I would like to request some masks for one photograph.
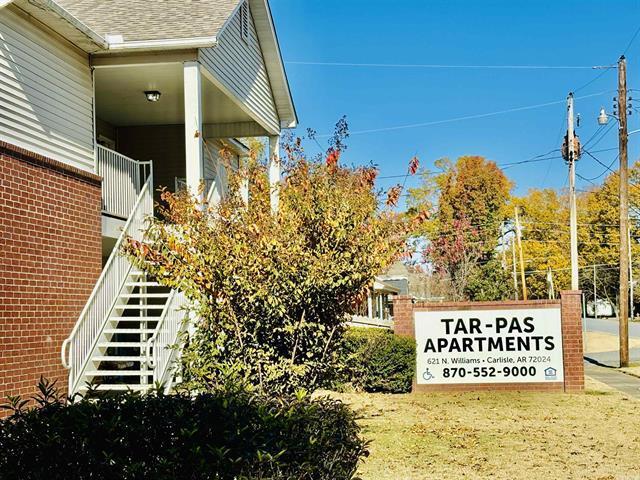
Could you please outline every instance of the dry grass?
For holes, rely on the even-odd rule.
[[[523,393],[485,393],[402,395],[356,394],[335,394],[351,405],[360,413],[364,436],[371,440],[370,456],[361,467],[359,474],[363,480],[477,479],[608,479],[640,479],[640,402],[627,398],[596,381],[588,380],[588,394],[578,395]]]
[[[610,334],[599,332],[585,332],[584,341],[584,349],[585,353],[598,353],[612,351],[618,351],[619,347],[619,340],[617,335]],[[640,338],[630,338],[630,348],[636,348],[640,347]]]

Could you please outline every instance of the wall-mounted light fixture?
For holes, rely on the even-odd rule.
[[[161,96],[161,92],[154,90],[152,91],[145,91],[144,93],[146,97],[147,100],[151,102],[157,102]]]

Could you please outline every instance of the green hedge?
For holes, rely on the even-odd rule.
[[[338,384],[342,386],[349,385],[358,390],[369,392],[404,393],[411,391],[415,365],[415,343],[413,339],[397,336],[388,330],[372,328],[353,327],[348,329],[343,340],[342,350],[344,367],[338,376]]]
[[[124,393],[111,396],[68,404],[49,395],[39,408],[18,411],[0,423],[0,478],[37,480],[78,479],[114,480],[119,479],[219,479],[223,480],[258,479],[352,479],[360,458],[367,455],[366,442],[361,440],[353,412],[341,402],[325,398],[312,400],[305,396],[286,400],[269,399],[246,393],[207,394],[198,396]]]

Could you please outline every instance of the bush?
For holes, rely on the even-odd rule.
[[[18,408],[12,416],[0,422],[0,478],[4,479],[155,479],[248,479],[352,479],[360,458],[367,454],[366,443],[361,440],[353,412],[341,402],[327,398],[311,399],[304,395],[288,399],[269,399],[249,393],[212,393],[191,397],[187,395],[166,395],[156,392],[143,396],[129,392],[69,404],[49,392],[39,399],[40,407],[29,410]]]
[[[410,219],[384,206],[373,182],[378,171],[371,167],[347,168],[338,163],[346,133],[346,124],[342,122],[325,158],[307,159],[299,141],[284,144],[283,168],[285,175],[279,187],[279,208],[276,216],[272,213],[268,168],[254,150],[246,166],[234,173],[229,168],[229,192],[218,204],[203,204],[186,192],[162,194],[163,204],[156,219],[151,217],[143,244],[130,238],[123,248],[132,263],[164,285],[181,290],[195,310],[193,329],[181,353],[180,375],[185,388],[203,391],[217,388],[230,369],[235,369],[239,380],[267,393],[292,393],[301,388],[314,391],[332,367],[334,344],[341,339],[344,317],[372,283],[375,275],[386,268],[404,248]],[[251,200],[246,207],[239,190],[246,180],[250,184]]]
[[[400,337],[387,330],[354,327],[349,329],[344,338],[343,346],[343,357],[344,367],[338,376],[340,384],[350,384],[357,390],[363,390],[367,392],[404,393],[411,391],[415,367],[415,342],[412,338]]]

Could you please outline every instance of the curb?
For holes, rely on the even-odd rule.
[[[616,367],[609,365],[604,364],[592,358],[590,358],[586,356],[583,356],[584,360],[592,364],[618,372],[635,378],[639,378],[640,380],[640,374],[629,372],[623,370],[619,367]]]

